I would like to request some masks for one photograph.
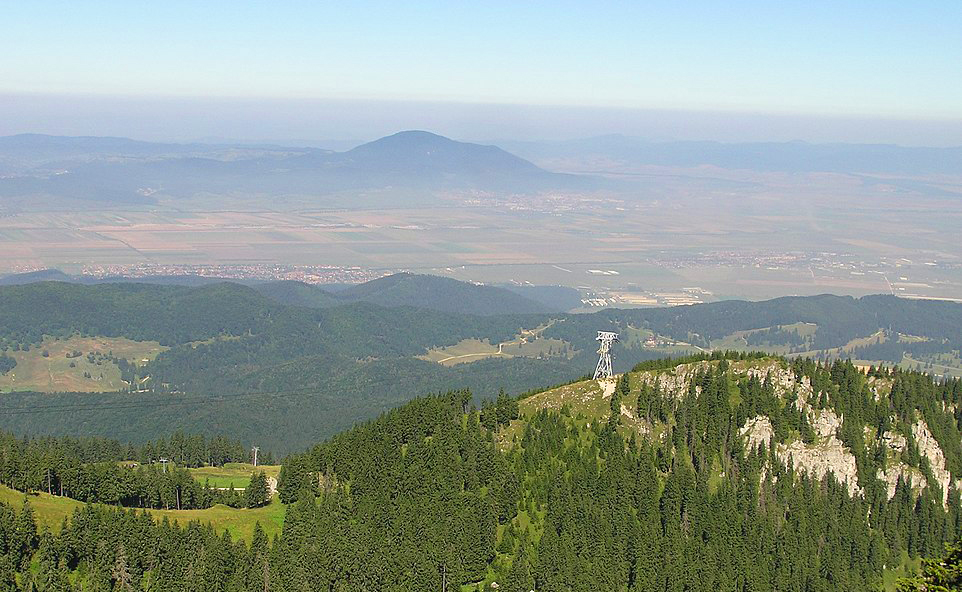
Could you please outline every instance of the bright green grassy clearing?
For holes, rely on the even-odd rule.
[[[193,477],[201,483],[207,482],[211,487],[222,488],[232,487],[239,488],[246,488],[249,483],[252,472],[263,472],[269,477],[277,478],[280,471],[280,465],[260,465],[256,468],[250,463],[228,463],[224,466],[218,467],[203,467],[188,469]]]
[[[287,507],[275,498],[266,506],[254,509],[237,509],[219,504],[207,509],[199,510],[150,510],[151,515],[158,521],[165,516],[183,526],[192,521],[198,521],[202,523],[210,523],[218,533],[228,530],[234,539],[251,540],[255,526],[259,522],[269,539],[281,532]]]
[[[63,519],[71,516],[75,509],[84,507],[83,503],[70,498],[54,496],[44,493],[28,495],[4,486],[0,485],[0,501],[14,508],[18,511],[22,508],[24,500],[27,499],[34,512],[40,528],[48,528],[53,531],[59,531]]]
[[[165,517],[184,526],[191,521],[211,524],[218,533],[229,531],[234,539],[251,540],[256,522],[260,524],[269,538],[281,532],[287,507],[275,498],[269,505],[254,509],[235,509],[220,504],[204,510],[149,510],[150,515],[158,521]],[[64,518],[69,518],[76,509],[84,507],[84,503],[68,498],[49,495],[45,493],[27,495],[4,486],[0,486],[0,502],[6,503],[19,511],[23,504],[24,498],[28,499],[39,525],[55,531],[59,529]]]

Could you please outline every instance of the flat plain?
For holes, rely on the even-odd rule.
[[[146,265],[335,265],[387,271],[405,270],[438,274],[471,281],[569,285],[625,301],[621,305],[671,302],[658,296],[696,287],[702,301],[729,298],[760,299],[784,295],[892,293],[908,297],[962,298],[962,253],[955,230],[962,226],[962,177],[927,179],[889,179],[856,174],[766,173],[712,168],[630,167],[616,163],[601,167],[566,161],[564,171],[633,180],[633,188],[610,191],[516,195],[459,193],[432,195],[389,194],[277,196],[199,196],[193,199],[158,196],[157,206],[123,209],[87,205],[77,213],[46,211],[40,208],[5,213],[0,219],[0,273],[52,267],[75,273],[98,267]]]

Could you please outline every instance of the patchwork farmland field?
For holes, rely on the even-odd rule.
[[[196,195],[188,200],[159,196],[156,207],[91,207],[67,214],[37,202],[25,202],[0,219],[0,273],[55,267],[71,273],[150,265],[171,269],[181,265],[332,265],[382,271],[416,271],[481,282],[572,286],[614,295],[616,301],[630,306],[656,302],[656,295],[697,287],[710,300],[733,298],[761,299],[784,295],[892,293],[909,297],[962,298],[962,269],[954,232],[962,216],[957,200],[947,200],[941,194],[915,193],[906,209],[906,195],[857,176],[808,174],[800,175],[719,170],[638,168],[617,164],[541,162],[562,172],[610,175],[643,183],[644,191],[608,194],[574,193],[519,196],[460,194],[423,195],[405,191],[324,195]],[[840,206],[840,194],[853,198],[847,207]],[[959,182],[944,180],[956,194]],[[739,187],[739,200],[732,200],[732,187]]]

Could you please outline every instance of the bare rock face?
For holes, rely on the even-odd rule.
[[[817,444],[810,446],[799,440],[793,441],[786,445],[778,445],[778,457],[787,463],[791,459],[796,470],[804,472],[815,478],[820,479],[831,472],[839,483],[845,485],[852,496],[865,494],[858,484],[856,458],[835,435],[843,422],[832,410],[822,410],[817,416],[813,426],[818,436]]]
[[[794,392],[796,396],[795,406],[800,409],[810,409],[809,402],[814,395],[810,380],[807,376],[797,380],[793,372],[776,362],[771,362],[764,365],[748,368],[746,375],[755,377],[761,381],[770,380],[777,395],[784,396]]]
[[[602,387],[602,398],[606,400],[610,399],[616,389],[617,381],[614,377],[610,379],[603,379],[598,381],[600,386]]]
[[[912,468],[900,461],[896,461],[882,470],[877,471],[877,478],[885,483],[887,488],[887,497],[890,499],[894,497],[897,485],[900,478],[910,487],[914,490],[923,487],[927,482],[919,469]],[[882,444],[898,455],[906,449],[907,443],[906,438],[901,434],[887,430],[879,438]],[[867,434],[866,441],[867,443],[872,434]]]
[[[913,436],[918,446],[920,454],[928,459],[934,478],[942,489],[943,505],[947,506],[949,487],[952,482],[951,474],[947,468],[944,454],[937,441],[930,432],[926,423],[920,419],[912,427]]]
[[[877,470],[877,478],[885,483],[887,488],[887,497],[890,499],[894,497],[897,485],[900,478],[913,489],[922,488],[926,483],[922,474],[918,469],[912,468],[902,462],[898,461],[887,466],[885,470]],[[898,455],[904,451],[907,445],[906,438],[901,434],[887,430],[879,438],[882,444]],[[866,443],[872,435],[867,429]]]
[[[892,387],[893,380],[889,378],[868,377],[867,381],[870,391],[876,401],[880,401],[884,393],[890,392]]]
[[[841,427],[842,423],[842,419],[831,410],[825,409],[818,415],[812,427],[820,439],[827,438],[835,438],[837,432]]]
[[[644,381],[653,386],[657,385],[663,394],[673,399],[677,399],[687,394],[690,382],[696,373],[700,370],[704,370],[711,366],[711,362],[700,362],[696,363],[681,365],[666,373],[646,373],[643,377]],[[696,392],[700,392],[700,387],[696,387]]]
[[[817,417],[813,426],[819,437],[818,443],[814,445],[807,445],[798,440],[776,446],[776,455],[781,461],[797,470],[819,480],[831,473],[837,481],[846,486],[851,496],[863,495],[863,489],[858,485],[856,459],[837,437],[836,432],[841,425],[841,419],[831,410],[823,410]],[[761,444],[769,445],[773,435],[772,424],[767,416],[757,416],[748,420],[741,431],[753,448]]]
[[[274,477],[267,477],[267,481],[269,496],[272,497],[276,495],[278,490],[278,480]]]
[[[900,462],[888,467],[885,471],[879,470],[876,477],[887,485],[887,495],[888,499],[894,497],[899,479],[903,479],[905,483],[914,489],[920,488],[925,485],[925,479],[919,470],[911,468]]]
[[[740,432],[742,436],[746,437],[751,448],[756,448],[760,445],[768,447],[774,434],[772,425],[770,419],[766,416],[760,415],[746,421],[745,425]]]
[[[905,450],[907,443],[905,437],[900,434],[891,431],[887,431],[883,434],[882,439],[885,445],[896,452],[900,453]]]

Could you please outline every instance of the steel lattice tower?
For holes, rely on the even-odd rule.
[[[593,379],[605,378],[609,378],[613,375],[612,368],[611,348],[612,344],[619,341],[619,337],[618,333],[603,331],[599,331],[596,340],[601,343],[598,350],[599,360],[594,374]]]

